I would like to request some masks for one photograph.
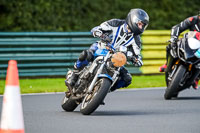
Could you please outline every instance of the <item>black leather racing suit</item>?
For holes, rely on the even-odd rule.
[[[178,38],[179,35],[184,31],[188,29],[191,31],[196,31],[200,32],[200,19],[199,21],[200,17],[198,20],[198,16],[194,16],[190,17],[186,19],[180,23],[172,27],[171,33],[171,37],[176,36]]]
[[[177,40],[180,34],[186,30],[189,29],[191,31],[196,31],[200,32],[200,19],[198,15],[194,16],[193,16],[185,19],[185,20],[178,24],[172,27],[171,33],[171,37],[170,41],[173,37],[174,38]],[[166,55],[168,61],[168,56],[171,48],[173,47],[177,47],[175,46],[176,44],[177,43],[173,42],[171,44],[167,46],[167,54],[166,52],[167,56]]]

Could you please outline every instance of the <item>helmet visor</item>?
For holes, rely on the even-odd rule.
[[[135,23],[140,30],[145,30],[147,27],[148,25],[149,24],[141,20],[135,16],[131,19],[133,19],[132,22],[136,22]]]
[[[148,25],[140,21],[137,23],[138,28],[141,30],[145,30],[146,29]]]

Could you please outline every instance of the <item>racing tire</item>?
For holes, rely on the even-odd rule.
[[[92,93],[88,94],[86,94],[86,96],[84,98],[80,108],[80,112],[84,115],[89,115],[94,112],[103,101],[108,92],[111,85],[111,81],[109,79],[105,78],[102,78],[98,80],[95,85],[92,91]]]
[[[63,99],[61,107],[62,105],[62,107],[65,111],[70,112],[74,111],[75,109],[78,105],[76,102],[76,100],[69,98],[71,97],[67,98],[66,95]]]
[[[182,78],[184,75],[186,71],[186,68],[182,65],[180,65],[174,75],[171,81],[168,85],[165,91],[164,98],[167,100],[169,100],[173,97],[177,97],[178,95],[179,89],[179,85],[182,79]]]

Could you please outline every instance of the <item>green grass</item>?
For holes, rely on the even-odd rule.
[[[46,79],[21,79],[20,81],[20,85],[21,93],[33,93],[50,92],[62,92],[66,91],[66,87],[64,81],[66,79],[62,78],[48,78]],[[153,87],[161,87],[165,86],[164,75],[158,75],[154,76],[133,76],[132,84],[127,88],[136,88]],[[0,80],[0,94],[4,94],[3,93],[5,86],[5,80]]]
[[[66,79],[62,78],[54,78],[56,79],[50,78],[46,78],[48,79],[21,79],[20,82],[20,87],[21,93],[33,93],[50,92],[62,92],[66,91],[66,87],[64,81]],[[0,80],[0,94],[2,94],[5,87],[5,80]]]
[[[151,87],[162,87],[166,86],[165,79],[164,75],[156,75],[152,76],[133,76],[132,80],[132,84],[127,87],[130,88],[144,88],[148,87],[146,88]]]

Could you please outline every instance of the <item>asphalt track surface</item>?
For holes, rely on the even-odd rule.
[[[79,111],[79,105],[74,112],[67,112],[63,111],[60,105],[63,97],[64,93],[59,94],[31,95],[23,95],[22,98],[23,109],[25,126],[25,132],[28,133],[200,133],[200,90],[194,90],[192,89],[181,92],[178,99],[170,100],[163,100],[164,89],[160,89],[156,89],[128,90],[122,91],[118,91],[108,94],[105,100],[105,105],[99,107],[92,115],[88,116],[82,115]],[[2,107],[2,96],[0,96],[0,111]]]

